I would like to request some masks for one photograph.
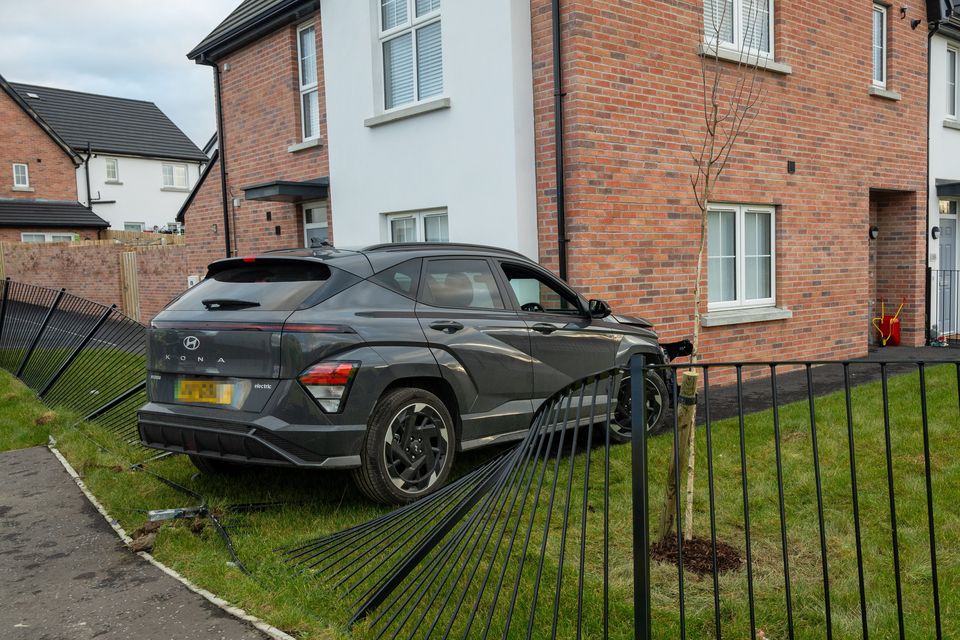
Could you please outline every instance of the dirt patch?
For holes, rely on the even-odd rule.
[[[162,526],[161,522],[148,522],[134,532],[132,536],[132,540],[129,546],[133,551],[138,552],[144,551],[149,552],[151,551],[156,538],[157,533]]]
[[[52,411],[44,411],[41,415],[37,417],[35,421],[36,425],[41,426],[51,423],[57,419],[57,414]]]
[[[684,568],[698,575],[711,575],[713,570],[713,554],[711,540],[702,538],[695,538],[683,543],[683,564]],[[739,570],[743,564],[740,550],[730,545],[718,540],[716,544],[717,548],[717,563],[718,573],[722,573]],[[674,536],[653,544],[651,548],[651,557],[657,561],[676,565],[678,560],[677,542]]]

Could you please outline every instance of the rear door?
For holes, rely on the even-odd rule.
[[[534,397],[538,403],[573,381],[613,368],[621,336],[595,327],[592,319],[581,306],[578,296],[556,279],[541,270],[519,263],[500,261],[499,265],[503,276],[510,287],[509,292],[530,332],[533,361],[533,375]]]
[[[457,394],[463,419],[462,441],[467,442],[525,428],[533,407],[530,400],[533,380],[529,351],[530,341],[526,325],[510,307],[493,274],[493,266],[486,258],[438,258],[424,261],[416,310],[419,321],[444,375]]]

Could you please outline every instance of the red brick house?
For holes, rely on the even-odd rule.
[[[33,242],[68,241],[78,237],[84,239],[98,239],[100,231],[108,227],[107,223],[78,202],[76,171],[82,160],[71,149],[36,113],[17,93],[4,78],[0,75],[0,242]]]
[[[480,10],[447,0],[246,0],[188,56],[215,69],[220,121],[220,153],[183,210],[192,274],[217,257],[333,240],[344,246],[411,240],[477,242],[518,249],[566,276],[572,285],[622,312],[648,316],[667,337],[690,335],[699,215],[691,184],[690,150],[703,127],[701,60],[733,68],[739,51],[749,50],[747,72],[764,89],[760,113],[738,144],[710,202],[710,257],[705,275],[710,300],[704,302],[704,356],[710,359],[855,357],[867,352],[877,300],[903,304],[904,343],[923,344],[927,221],[927,43],[925,3],[907,0],[897,9],[872,2],[749,0],[611,3],[601,0],[550,0],[490,0]],[[713,35],[707,27],[715,10],[726,16]]]

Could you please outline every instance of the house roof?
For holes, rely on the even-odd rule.
[[[89,143],[93,151],[148,157],[203,161],[207,158],[198,147],[152,102],[93,94],[21,83],[9,83],[23,101],[32,109],[75,151],[84,151]]]
[[[0,227],[47,227],[70,228],[106,228],[110,226],[107,222],[85,207],[77,202],[21,199],[0,199]]]
[[[196,195],[204,184],[207,177],[214,169],[217,165],[219,154],[219,150],[215,148],[210,156],[209,162],[205,167],[199,178],[190,193],[181,206],[176,216],[175,220],[181,224],[185,224],[185,216],[186,212],[191,205]]]
[[[78,166],[83,162],[80,156],[73,151],[68,143],[59,136],[21,96],[7,80],[0,74],[0,90],[7,94],[19,108],[23,111],[69,156],[74,163]]]
[[[243,2],[197,45],[187,54],[187,58],[202,63],[216,59],[280,27],[295,21],[319,9],[320,0],[243,0]]]

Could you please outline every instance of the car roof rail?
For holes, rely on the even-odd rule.
[[[457,249],[475,250],[508,254],[530,261],[530,258],[516,251],[499,247],[484,245],[465,243],[451,243],[419,242],[417,243],[385,243],[368,246],[359,251],[364,252],[409,251],[425,250],[428,251],[434,250]]]

